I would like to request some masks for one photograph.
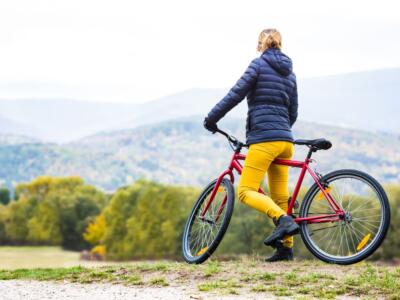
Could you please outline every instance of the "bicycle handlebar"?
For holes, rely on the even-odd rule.
[[[224,131],[218,128],[217,128],[216,132],[217,132],[225,136],[229,141],[230,142],[236,147],[247,147],[247,145],[246,144],[241,142],[236,138],[235,137],[230,135]]]

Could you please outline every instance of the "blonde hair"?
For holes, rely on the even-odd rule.
[[[264,29],[259,35],[257,50],[257,51],[262,52],[270,48],[282,49],[282,38],[280,32],[276,29]]]

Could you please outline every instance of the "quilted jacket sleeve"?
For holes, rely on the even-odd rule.
[[[211,121],[216,123],[229,111],[243,100],[252,88],[257,81],[259,64],[258,66],[258,60],[256,57],[250,64],[244,73],[234,86],[230,90],[227,95],[212,108],[207,117]]]
[[[292,125],[296,122],[298,114],[298,97],[297,88],[297,84],[295,81],[295,86],[294,86],[290,100],[289,110],[290,126],[294,126]]]

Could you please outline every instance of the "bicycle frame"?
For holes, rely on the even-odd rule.
[[[295,222],[320,223],[333,222],[341,220],[344,218],[344,211],[331,195],[325,189],[319,178],[313,170],[309,166],[312,160],[308,157],[303,161],[281,159],[275,159],[273,163],[301,169],[299,177],[289,203],[287,211],[287,215],[293,215],[293,208],[302,184],[306,173],[309,173],[332,208],[334,212],[333,214],[324,214],[307,217],[294,217]],[[201,218],[205,218],[204,217],[216,194],[219,186],[223,178],[228,175],[233,185],[234,182],[234,176],[233,172],[234,170],[241,176],[243,166],[241,165],[240,160],[244,160],[246,156],[240,153],[234,152],[228,168],[220,174],[214,187],[210,197],[201,214]],[[224,208],[227,200],[226,194],[219,208],[215,221],[217,221]],[[260,187],[259,192],[265,194],[263,190]]]

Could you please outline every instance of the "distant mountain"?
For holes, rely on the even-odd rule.
[[[53,142],[69,142],[100,131],[108,131],[126,128],[134,128],[138,126],[195,115],[204,116],[230,89],[192,89],[141,104],[125,104],[92,102],[58,99],[50,99],[0,100],[0,113],[3,117],[28,127],[32,131],[29,135]],[[398,116],[400,109],[400,69],[386,69],[381,70],[344,74],[299,80],[298,86],[300,119],[307,121],[372,131],[379,131],[400,132],[400,120]],[[228,117],[243,117],[247,111],[246,100],[228,113]],[[22,133],[9,130],[6,125],[0,133]]]
[[[29,136],[13,134],[1,134],[0,132],[0,147],[3,146],[12,145],[31,144],[36,144],[41,143],[41,141],[35,138],[29,137]]]
[[[319,123],[339,125],[373,131],[379,131],[400,132],[400,69],[387,69],[373,71],[345,74],[307,79],[300,81],[299,85],[300,103],[300,115],[302,119]]]
[[[225,95],[226,91],[225,89],[205,89],[197,88],[188,90],[161,98],[156,100],[146,102],[138,106],[134,117],[128,125],[133,126],[138,126],[168,120],[196,115],[205,115],[215,103],[221,99]],[[235,108],[230,114],[230,116],[242,117],[247,108],[244,103],[238,107],[240,108]]]
[[[28,125],[11,119],[3,116],[4,115],[0,115],[0,135],[3,134],[24,135],[34,135],[38,132],[35,128],[31,127]]]
[[[135,114],[136,105],[128,104],[120,104],[82,101],[78,101],[65,99],[25,99],[23,100],[0,100],[0,114],[35,129],[30,135],[45,140],[57,142],[65,142],[69,141],[104,130],[109,130],[119,128],[121,124],[133,118]],[[15,133],[11,131],[7,133]]]
[[[107,132],[96,134],[71,143],[61,145],[40,143],[0,145],[0,180],[10,186],[16,182],[27,181],[39,175],[53,175],[57,176],[76,175],[82,176],[86,181],[107,190],[114,190],[119,187],[130,183],[139,178],[146,178],[166,183],[198,185],[203,185],[212,179],[227,166],[232,152],[223,136],[210,134],[202,128],[202,116],[187,118],[146,125],[133,129]],[[312,138],[325,137],[331,139],[334,145],[331,150],[318,152],[314,157],[318,162],[317,169],[323,172],[340,168],[355,168],[367,171],[383,182],[398,182],[400,178],[400,141],[397,135],[354,130],[299,121],[295,126],[295,134],[297,138]],[[244,119],[234,119],[226,118],[221,123],[221,128],[243,139],[244,133]],[[305,153],[305,147],[296,147],[296,157],[303,160]]]

